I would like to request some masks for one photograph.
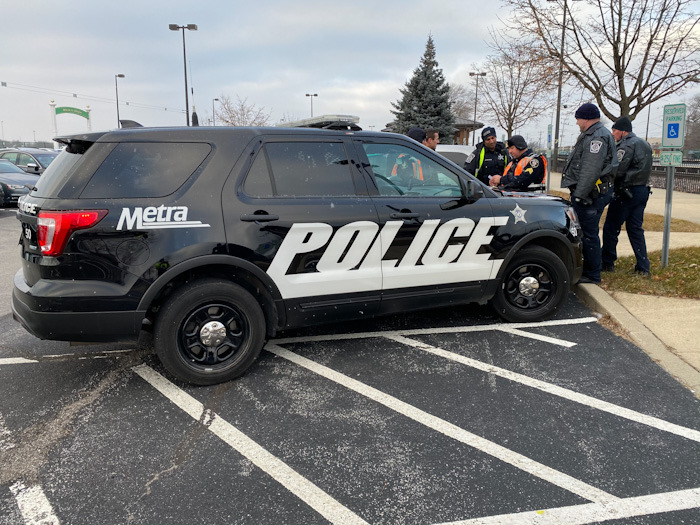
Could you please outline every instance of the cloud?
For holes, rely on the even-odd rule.
[[[169,31],[168,24],[198,24],[198,31],[185,31],[190,104],[195,103],[201,122],[210,117],[212,100],[222,94],[239,97],[270,111],[273,123],[289,116],[308,117],[310,107],[307,91],[320,94],[314,101],[314,113],[353,114],[360,117],[362,126],[380,129],[393,118],[391,102],[398,100],[400,89],[418,65],[429,33],[435,39],[438,61],[448,81],[459,81],[471,63],[478,62],[489,51],[484,43],[488,26],[498,22],[493,14],[480,12],[477,18],[464,2],[449,0],[434,4],[410,0],[357,0],[352,2],[261,0],[251,2],[215,0],[200,2],[185,0],[138,2],[132,0],[110,3],[76,0],[65,6],[48,8],[48,1],[6,0],[4,7],[18,20],[31,20],[31,29],[22,24],[6,24],[0,34],[0,45],[3,51],[0,79],[9,85],[0,89],[0,112],[5,139],[48,140],[52,134],[49,102],[91,110],[93,130],[116,127],[115,73],[125,74],[118,84],[121,117],[152,125],[184,125],[184,79],[181,32]],[[84,132],[86,121],[74,116],[58,115],[58,133]]]

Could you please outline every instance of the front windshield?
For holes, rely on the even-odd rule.
[[[38,161],[44,168],[48,167],[51,163],[57,156],[58,155],[48,154],[36,154],[35,157]]]

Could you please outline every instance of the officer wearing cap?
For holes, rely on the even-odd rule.
[[[502,142],[497,141],[496,132],[493,127],[486,127],[481,131],[482,142],[478,143],[475,149],[469,156],[465,162],[464,169],[473,174],[481,181],[488,185],[492,176],[497,175],[502,175],[504,169],[508,163],[508,155],[505,146]]]
[[[435,151],[437,146],[440,142],[439,137],[439,132],[434,129],[425,129],[418,127],[413,127],[408,131],[407,136],[429,148]]]
[[[602,262],[599,232],[599,222],[603,211],[612,198],[612,184],[618,164],[615,141],[610,131],[606,129],[600,121],[600,111],[593,103],[587,103],[580,106],[574,114],[581,132],[563,170],[561,187],[570,189],[572,204],[577,215],[583,232],[583,273],[579,283],[600,283]]]
[[[603,230],[602,271],[613,271],[617,257],[616,248],[622,224],[626,224],[627,234],[636,258],[635,272],[648,277],[650,273],[650,263],[648,259],[643,227],[642,229],[645,208],[651,191],[649,181],[652,168],[653,153],[650,145],[632,132],[632,123],[628,117],[623,116],[612,125],[612,133],[617,143],[617,157],[619,165],[614,183],[614,194],[608,210]]]
[[[530,184],[540,184],[544,179],[546,172],[546,158],[542,155],[536,154],[528,146],[524,138],[520,135],[513,135],[507,142],[509,156],[513,159],[505,168],[502,176],[494,175],[490,181],[490,185],[505,189],[528,191]]]
[[[426,137],[426,133],[424,129],[419,127],[413,127],[408,131],[407,136],[418,142],[422,143]]]

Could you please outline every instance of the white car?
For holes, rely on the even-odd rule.
[[[474,151],[475,147],[470,145],[459,145],[437,144],[436,152],[447,158],[459,166],[463,168],[467,157]]]

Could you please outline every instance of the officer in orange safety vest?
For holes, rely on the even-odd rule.
[[[397,177],[404,182],[408,182],[408,179],[412,179],[424,181],[423,169],[418,158],[402,153],[396,160],[390,175],[392,177]],[[429,148],[435,151],[438,143],[439,145],[439,132],[434,129],[429,129],[425,130],[419,127],[413,127],[408,131],[407,136]]]
[[[546,158],[540,154],[535,154],[528,146],[524,138],[519,135],[513,135],[507,142],[509,155],[513,159],[505,168],[502,176],[495,176],[491,178],[490,185],[502,189],[528,191],[530,184],[541,184],[544,180],[546,172],[547,166]]]

